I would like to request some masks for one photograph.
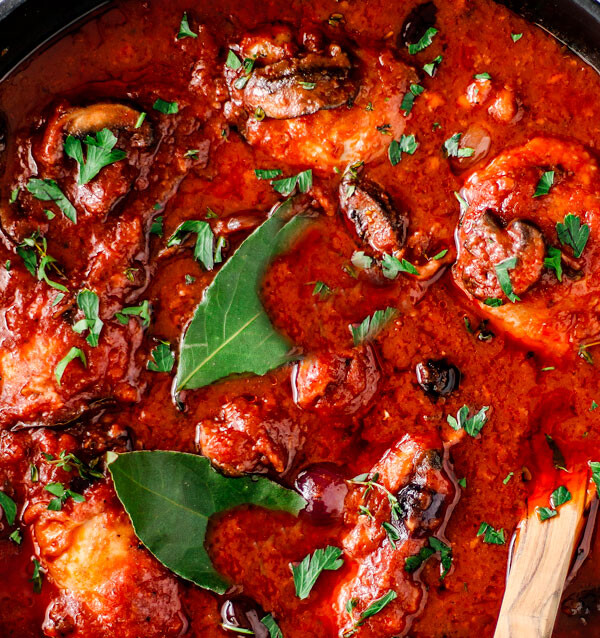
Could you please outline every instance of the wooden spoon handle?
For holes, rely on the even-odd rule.
[[[518,541],[509,574],[494,638],[550,638],[552,633],[562,594],[580,528],[585,502],[585,481],[582,480],[581,489],[574,490],[572,500],[560,507],[558,515],[541,523],[535,511],[530,512],[528,516],[521,524]]]

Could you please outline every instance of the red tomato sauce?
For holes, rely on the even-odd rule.
[[[370,470],[403,436],[438,441],[445,450],[450,506],[440,529],[452,549],[452,570],[440,581],[439,561],[428,561],[415,578],[421,595],[402,632],[414,637],[492,636],[504,589],[510,540],[528,507],[571,479],[554,467],[546,433],[558,444],[569,472],[587,471],[587,461],[600,461],[599,382],[595,346],[585,348],[589,361],[577,355],[579,343],[593,343],[596,317],[586,319],[589,331],[579,332],[572,315],[553,315],[557,332],[571,336],[565,351],[515,336],[505,322],[459,288],[452,274],[460,207],[454,194],[495,157],[540,136],[581,144],[594,156],[600,152],[600,81],[595,71],[542,31],[489,0],[435,0],[437,34],[428,48],[410,56],[400,37],[416,0],[237,2],[122,2],[102,10],[23,64],[0,85],[0,111],[6,120],[7,144],[3,152],[1,260],[13,263],[1,273],[0,347],[19,362],[15,372],[4,358],[0,416],[0,487],[16,500],[23,539],[20,546],[7,538],[14,528],[0,520],[0,636],[88,636],[173,635],[223,637],[236,635],[220,627],[222,598],[169,575],[146,551],[129,583],[114,583],[113,608],[126,609],[117,618],[75,606],[57,579],[46,575],[39,595],[32,589],[33,559],[56,560],[40,546],[41,524],[32,508],[47,504],[46,482],[68,480],[64,470],[44,463],[43,451],[57,456],[64,449],[89,459],[110,450],[163,449],[199,454],[199,428],[237,401],[260,408],[258,419],[293,423],[294,434],[278,473],[267,463],[257,469],[290,488],[305,467],[329,462],[347,479]],[[353,414],[298,409],[291,382],[291,364],[260,376],[245,375],[181,393],[178,406],[172,395],[173,376],[146,369],[150,351],[162,340],[176,347],[214,273],[201,268],[190,247],[166,248],[166,240],[185,219],[204,219],[227,238],[226,259],[281,198],[268,181],[256,179],[255,169],[281,168],[287,177],[312,167],[314,184],[308,198],[318,215],[294,248],[271,263],[261,294],[269,318],[302,355],[353,350],[350,327],[387,306],[397,309],[393,323],[372,341],[379,372],[375,397]],[[230,91],[224,75],[227,50],[256,28],[276,22],[298,28],[316,24],[372,56],[371,61],[390,55],[395,61],[375,83],[382,110],[402,78],[425,88],[399,123],[369,121],[369,151],[363,175],[382,187],[408,221],[404,258],[423,269],[439,251],[448,250],[435,275],[421,279],[402,273],[394,281],[351,265],[355,250],[377,257],[339,210],[338,188],[345,165],[335,144],[311,153],[285,129],[287,120],[252,121],[245,135],[226,111]],[[322,527],[307,518],[243,507],[212,520],[207,546],[216,568],[242,593],[276,618],[286,638],[330,638],[340,629],[332,609],[341,581],[352,576],[350,567],[321,575],[307,600],[296,597],[289,567],[319,547],[340,546],[347,531],[341,521]],[[47,127],[66,109],[97,102],[122,102],[145,112],[153,132],[152,153],[135,146],[136,192],[128,169],[106,168],[83,196],[62,160],[42,162]],[[44,376],[44,360],[57,362],[74,342],[71,327],[52,328],[50,303],[55,292],[24,270],[14,247],[40,227],[70,289],[94,287],[107,314],[148,300],[152,310],[150,327],[105,321],[104,342],[93,353],[80,338],[89,366],[70,363],[58,387]],[[587,557],[566,589],[553,636],[600,636],[599,537],[586,533]],[[32,198],[23,187],[41,169],[61,183],[80,211],[78,225],[43,216],[48,203]],[[434,400],[418,385],[416,365],[442,358],[453,364],[462,375],[458,389]],[[305,128],[319,143],[329,131],[341,141],[361,130],[367,110],[359,95],[354,106]],[[176,581],[177,604],[165,584],[146,620],[126,604],[137,580]],[[123,512],[109,484],[99,489],[85,487],[89,511],[121,524]],[[446,421],[465,404],[475,410],[490,406],[480,436],[457,435]],[[225,425],[212,433],[211,448],[236,463],[248,453]],[[448,158],[442,146],[456,132],[476,146],[473,159]],[[392,166],[386,148],[402,134],[414,135],[419,147]],[[600,280],[592,262],[598,241],[594,220],[584,263],[591,292]],[[485,544],[477,534],[482,521],[506,532],[505,545]],[[179,112],[166,117],[151,108],[157,98],[179,103]],[[184,10],[198,38],[175,38]],[[163,216],[163,237],[149,232],[154,217]],[[40,379],[16,395],[9,389],[22,380]],[[421,68],[442,55],[432,78]],[[315,282],[325,282],[331,294],[314,294]],[[58,309],[65,317],[76,310],[74,302]],[[40,468],[40,481],[31,481],[31,463]],[[92,554],[80,564],[95,572]],[[16,204],[7,203],[14,188],[19,188]],[[402,593],[408,597],[414,585],[411,577]],[[568,196],[576,208],[580,190]],[[132,539],[122,552],[134,552]],[[492,80],[473,80],[486,72]],[[362,634],[377,637],[377,627]]]

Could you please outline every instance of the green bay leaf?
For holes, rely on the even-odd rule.
[[[138,451],[117,455],[110,453],[108,460],[108,467],[112,477],[117,495],[131,519],[136,535],[157,559],[176,574],[202,587],[223,594],[231,584],[216,571],[204,546],[206,531],[211,516],[247,504],[288,512],[296,516],[305,505],[304,499],[298,494],[262,477],[248,476],[237,478],[225,477],[212,468],[207,458],[187,453],[160,451]]]
[[[260,285],[266,269],[274,255],[288,247],[290,243],[309,223],[308,217],[296,216],[288,221],[293,203],[289,200],[279,206],[272,216],[247,238],[217,274],[205,293],[183,338],[177,372],[176,383],[178,390],[200,388],[235,373],[252,373],[261,375],[292,360],[291,343],[275,330],[259,298]]]

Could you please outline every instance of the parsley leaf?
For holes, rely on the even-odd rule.
[[[297,596],[302,600],[308,597],[320,574],[325,570],[335,571],[341,567],[344,561],[339,557],[343,554],[341,549],[333,546],[329,546],[323,549],[318,549],[311,555],[309,554],[297,565],[290,564]]]
[[[400,272],[416,275],[420,274],[416,267],[405,259],[400,260],[394,256],[385,253],[382,262],[382,270],[385,277],[389,279],[395,279]]]
[[[416,84],[411,84],[408,91],[404,95],[400,108],[404,111],[405,116],[409,115],[413,108],[415,99],[425,91],[424,87],[420,85]]]
[[[460,210],[461,216],[465,214],[469,207],[469,205],[467,201],[462,197],[460,193],[455,191],[454,194],[460,206]]]
[[[430,27],[420,39],[417,43],[411,44],[408,45],[409,54],[413,55],[422,51],[431,45],[434,37],[438,32],[438,28]]]
[[[68,364],[75,359],[79,358],[82,362],[85,368],[87,365],[86,358],[84,352],[80,349],[76,347],[72,347],[67,354],[57,365],[55,369],[55,374],[57,381],[58,385],[61,386],[61,380],[65,370]]]
[[[99,173],[102,168],[118,161],[122,160],[126,157],[126,153],[122,150],[113,148],[117,142],[117,138],[109,129],[105,128],[96,134],[95,138],[88,135],[84,142],[87,147],[86,157],[84,160],[82,142],[71,135],[67,137],[64,145],[65,153],[77,161],[80,167],[78,182],[82,185],[88,183]]]
[[[479,80],[491,80],[492,78],[490,74],[486,72],[482,72],[484,73],[479,73],[474,75],[474,79]]]
[[[388,148],[388,157],[392,166],[396,166],[402,159],[402,153],[406,153],[412,156],[416,151],[419,145],[416,141],[415,135],[405,135],[403,134],[399,141],[393,139]]]
[[[173,367],[175,358],[170,348],[169,344],[165,342],[161,342],[157,347],[152,350],[151,355],[153,360],[147,362],[146,366],[148,370],[158,372],[171,372]]]
[[[459,146],[462,133],[456,133],[449,138],[445,140],[444,144],[444,148],[448,157],[453,157],[464,158],[473,156],[475,149],[468,147],[461,147]]]
[[[433,77],[437,67],[441,63],[443,59],[441,55],[438,55],[432,62],[424,65],[423,68],[424,72],[431,77]]]
[[[333,292],[330,287],[321,280],[315,282],[312,294],[314,296],[319,294],[320,299],[324,299]]]
[[[254,171],[257,178],[263,180],[269,180],[279,176],[283,173],[281,169],[255,169]]]
[[[367,269],[371,267],[373,263],[373,258],[365,254],[364,251],[355,251],[351,258],[351,262],[356,268],[363,269]]]
[[[550,499],[550,504],[556,509],[565,503],[569,502],[572,498],[572,496],[568,489],[564,486],[560,486],[551,493]]]
[[[179,31],[177,35],[177,39],[183,39],[187,37],[197,38],[199,36],[191,30],[186,12],[184,12],[180,25]]]
[[[240,69],[242,65],[241,61],[235,52],[229,49],[226,62],[226,66],[231,69],[234,70]]]
[[[86,498],[82,495],[69,489],[66,489],[61,482],[47,484],[44,489],[56,497],[51,499],[47,507],[48,510],[59,512],[70,496],[75,502],[85,502]]]
[[[164,236],[163,235],[163,216],[157,216],[153,221],[150,230],[150,234],[154,234],[160,237]]]
[[[548,194],[550,190],[554,183],[555,171],[545,171],[542,175],[538,183],[533,197],[539,197]]]
[[[17,506],[13,499],[4,492],[0,490],[0,506],[2,509],[8,525],[12,526],[14,523],[17,511]]]
[[[312,187],[312,169],[309,169],[294,176],[273,181],[272,184],[274,190],[285,196],[289,196],[297,186],[301,193],[307,193]]]
[[[431,258],[433,260],[439,260],[443,258],[448,252],[448,249],[444,249],[442,250]]]
[[[104,477],[103,473],[86,464],[78,458],[72,453],[62,450],[56,459],[52,454],[45,453],[43,454],[46,460],[49,464],[60,468],[69,473],[76,469],[80,478],[89,481],[93,481],[93,479],[99,479]]]
[[[139,316],[142,320],[142,324],[145,328],[150,325],[150,308],[148,300],[144,300],[139,306],[122,308],[121,312],[116,312],[115,316],[120,323],[124,325],[127,325],[130,316]]]
[[[18,545],[20,545],[22,541],[22,534],[20,530],[16,529],[9,535],[8,539],[12,541]]]
[[[47,241],[44,237],[40,236],[39,231],[35,231],[30,237],[24,239],[22,243],[17,247],[16,252],[23,259],[26,269],[35,277],[40,281],[44,281],[52,287],[63,292],[68,292],[67,288],[63,285],[50,279],[46,271],[46,267],[52,265],[55,271],[59,274],[64,277],[63,273],[56,265],[56,259],[47,253]],[[38,264],[38,255],[40,259]]]
[[[465,476],[457,481],[458,483],[463,489],[467,487],[467,481]]]
[[[77,223],[77,216],[76,209],[62,192],[55,180],[51,179],[45,179],[31,178],[27,184],[26,188],[34,197],[42,201],[50,201],[54,202],[65,216],[74,223]]]
[[[548,246],[548,256],[544,260],[544,266],[555,271],[557,279],[562,283],[562,255],[560,250],[552,246]]]
[[[442,572],[440,576],[440,580],[444,579],[451,567],[452,563],[452,548],[435,537],[429,537],[429,544],[435,551],[440,553],[440,559],[442,568]]]
[[[506,485],[507,485],[514,475],[514,472],[510,471],[507,475],[503,480],[503,484]]]
[[[521,39],[523,37],[523,33],[511,33],[511,37],[514,43],[515,43]]]
[[[162,99],[158,98],[153,105],[154,109],[164,114],[176,114],[179,110],[179,106],[177,102],[169,102]]]
[[[372,316],[366,317],[358,327],[350,326],[350,330],[352,334],[354,345],[359,345],[367,341],[371,340],[396,316],[397,312],[394,308],[389,307],[384,310],[376,310]]]
[[[568,245],[573,248],[574,257],[579,259],[587,243],[590,232],[590,227],[586,223],[582,224],[579,217],[571,214],[567,214],[564,219],[563,223],[558,222],[556,225],[557,234],[561,244]]]
[[[546,507],[537,507],[536,509],[539,518],[542,522],[551,518],[557,516],[558,512],[554,509]]]
[[[489,409],[489,406],[484,406],[476,414],[469,418],[469,408],[467,405],[463,405],[458,411],[456,417],[449,415],[447,417],[448,424],[456,431],[463,429],[468,434],[473,437],[475,437],[480,433],[488,418],[486,413]]]
[[[397,598],[397,593],[393,590],[389,590],[385,595],[374,601],[361,613],[360,618],[359,624],[363,624],[363,621],[375,615],[380,612],[391,602]]]
[[[497,298],[486,298],[484,302],[485,305],[492,307],[499,307],[503,305],[503,301],[501,299]]]
[[[271,613],[261,619],[262,624],[268,629],[269,633],[269,638],[283,638],[283,634],[273,617]]]
[[[82,289],[77,296],[77,305],[83,311],[85,318],[79,321],[73,326],[73,330],[81,335],[85,330],[89,330],[89,334],[86,338],[87,343],[92,347],[96,347],[99,341],[99,337],[104,324],[99,315],[99,299],[96,293],[87,289]]]
[[[478,537],[484,535],[483,541],[488,544],[492,544],[501,545],[505,544],[505,534],[502,528],[495,530],[492,526],[485,522],[482,522],[477,534]]]
[[[516,256],[504,260],[496,265],[495,269],[498,281],[502,290],[511,302],[515,303],[521,299],[514,293],[508,270],[516,268],[517,260]]]
[[[600,497],[600,462],[589,462],[590,467],[592,474],[592,478],[596,486],[598,496]]]
[[[190,233],[195,233],[197,237],[194,252],[194,258],[203,264],[206,269],[210,271],[214,268],[215,260],[215,249],[214,234],[210,226],[207,222],[199,220],[186,220],[180,225],[169,239],[167,243],[167,247],[178,245],[182,243]]]
[[[39,561],[34,558],[33,563],[34,567],[33,574],[29,581],[33,583],[33,591],[37,594],[41,593],[44,572],[42,570]]]

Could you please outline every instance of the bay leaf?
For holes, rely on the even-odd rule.
[[[111,473],[117,495],[131,519],[136,535],[152,554],[164,565],[178,575],[202,587],[223,594],[231,584],[216,571],[204,546],[207,527],[211,516],[247,504],[288,512],[296,516],[306,504],[300,495],[263,477],[245,476],[238,478],[225,477],[214,469],[207,458],[192,454],[164,451],[137,451],[118,455],[109,452],[107,456],[108,468]]]

